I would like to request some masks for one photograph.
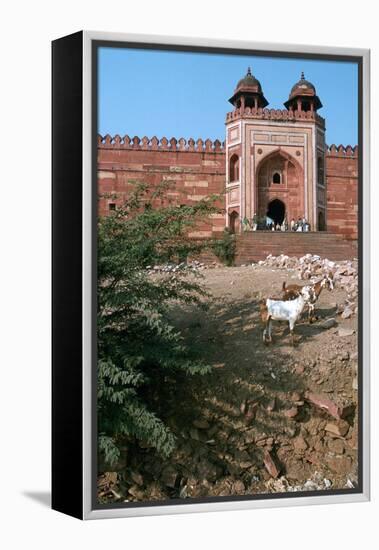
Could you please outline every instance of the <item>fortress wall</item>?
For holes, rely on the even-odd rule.
[[[341,146],[330,146],[326,153],[327,204],[327,227],[328,231],[342,235],[346,238],[354,240],[358,238],[358,149],[350,146],[345,147]]]
[[[99,195],[116,193],[117,198],[101,197],[99,201],[99,215],[109,214],[109,203],[120,204],[133,187],[133,180],[155,185],[162,181],[169,182],[170,186],[165,201],[178,206],[192,204],[209,195],[223,193],[226,180],[225,168],[226,162],[224,146],[220,141],[184,139],[133,138],[108,135],[104,137],[98,136],[98,185]],[[327,208],[327,230],[349,239],[357,239],[358,207],[358,148],[331,145],[326,152]],[[216,214],[207,222],[200,223],[193,232],[193,237],[210,237],[214,231],[220,234],[225,226],[225,214]],[[223,200],[219,206],[225,206]]]
[[[225,186],[225,154],[221,142],[208,140],[172,140],[152,138],[152,140],[135,138],[131,141],[127,136],[123,140],[99,138],[98,153],[98,170],[99,194],[116,193],[118,197],[116,200],[109,198],[101,198],[99,202],[99,215],[106,215],[109,211],[109,202],[121,203],[133,187],[133,181],[144,182],[150,185],[155,185],[163,181],[171,187],[167,190],[165,203],[179,206],[193,204],[209,195],[222,193]],[[225,214],[216,214],[207,222],[200,222],[192,232],[192,237],[210,237],[213,232],[222,232],[225,226]],[[223,206],[223,201],[219,201],[218,205]]]

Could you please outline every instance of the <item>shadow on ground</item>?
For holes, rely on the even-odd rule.
[[[38,503],[43,506],[51,508],[51,493],[49,492],[37,491],[26,491],[21,494],[26,497]]]

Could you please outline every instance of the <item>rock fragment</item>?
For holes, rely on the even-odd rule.
[[[296,406],[294,406],[289,409],[285,410],[283,414],[288,418],[293,418],[297,416],[298,412],[298,407]]]
[[[305,396],[308,401],[317,407],[326,411],[332,416],[337,419],[346,418],[352,411],[352,406],[348,404],[349,405],[339,405],[327,397],[322,394],[318,394],[307,392]]]
[[[302,436],[299,436],[294,439],[293,443],[295,451],[296,452],[301,453],[307,450],[308,446],[308,445],[305,440]]]
[[[279,476],[280,472],[280,471],[275,462],[270,452],[266,451],[264,454],[264,459],[263,457],[265,467],[267,471],[273,478],[277,478]]]
[[[339,328],[338,331],[338,336],[342,337],[346,337],[351,336],[355,333],[355,330],[353,329],[343,328]]]
[[[319,326],[324,329],[328,329],[333,327],[337,325],[336,319],[334,318],[329,318],[319,323]]]
[[[338,422],[334,423],[327,423],[324,430],[333,434],[341,437],[345,437],[349,430],[349,423],[343,420],[339,420]]]

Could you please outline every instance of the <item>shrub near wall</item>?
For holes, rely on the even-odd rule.
[[[236,252],[236,239],[234,234],[230,232],[229,228],[225,228],[221,238],[215,241],[211,248],[214,253],[219,259],[221,262],[227,266],[231,266],[235,264],[234,263]]]
[[[146,266],[174,261],[179,257],[201,252],[209,243],[196,243],[187,237],[189,229],[200,220],[216,211],[210,200],[198,201],[194,206],[152,208],[160,194],[167,192],[167,185],[163,184],[152,189],[144,184],[138,184],[126,200],[111,215],[99,218],[98,231],[98,430],[99,462],[114,466],[120,459],[121,450],[126,446],[143,444],[153,447],[160,455],[168,456],[175,447],[175,438],[165,421],[166,402],[161,393],[183,375],[206,375],[211,369],[202,359],[199,351],[185,346],[180,332],[171,325],[167,314],[171,303],[202,305],[202,298],[207,295],[197,280],[188,276],[188,270],[179,270],[174,273],[150,275]],[[171,394],[175,398],[174,390]]]

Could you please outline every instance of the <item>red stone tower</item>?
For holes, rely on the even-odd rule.
[[[235,109],[226,116],[226,161],[227,197],[226,202],[227,218],[226,223],[232,230],[239,231],[241,220],[246,217],[251,220],[256,213],[260,218],[268,215],[277,223],[305,216],[310,223],[312,230],[322,230],[326,228],[325,149],[325,128],[324,119],[317,114],[317,110],[322,107],[314,86],[304,78],[303,72],[300,79],[292,88],[284,110],[266,109],[268,102],[264,96],[261,84],[252,74],[249,68],[245,77],[239,81],[233,95],[229,100]]]

